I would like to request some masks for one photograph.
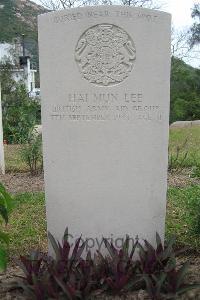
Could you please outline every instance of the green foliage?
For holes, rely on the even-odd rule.
[[[0,215],[3,221],[7,224],[8,222],[8,218],[9,212],[10,212],[13,205],[13,200],[10,195],[5,189],[3,185],[0,182]],[[0,231],[0,271],[5,270],[6,268],[8,256],[7,253],[7,247],[9,243],[9,238],[8,234],[2,231]]]
[[[3,122],[4,138],[10,143],[17,143],[21,144],[27,141],[31,132],[32,132],[34,127],[37,123],[37,115],[40,108],[38,102],[29,98],[26,91],[24,84],[18,84],[15,89],[10,95],[6,95],[3,102]]]
[[[12,78],[12,72],[11,72],[13,67],[10,61],[9,60],[5,60],[7,61],[0,62],[0,76],[1,88],[2,98],[4,98],[3,94],[4,95],[8,95],[14,90],[15,86],[15,82]]]
[[[22,159],[28,166],[32,176],[38,173],[38,171],[41,171],[43,165],[42,160],[42,139],[41,135],[37,135],[37,134],[33,132],[30,137],[27,144],[25,144],[22,146],[21,155]]]
[[[5,29],[3,30],[1,30],[0,38],[1,42],[3,41],[7,41],[10,42],[15,35],[18,30],[19,30],[20,26],[20,25],[17,21],[16,16],[15,18],[14,1],[12,0],[1,0],[1,5],[3,5],[3,10],[1,7],[0,12],[0,27]]]
[[[200,43],[200,4],[195,4],[192,11],[192,18],[196,19],[196,20],[198,19],[193,25],[190,30],[191,32],[190,40],[189,40],[191,47]]]
[[[35,100],[29,98],[24,84],[22,82],[18,83],[14,82],[11,75],[11,69],[12,67],[9,62],[5,62],[0,64],[0,77],[2,88],[2,98],[3,118],[3,122],[4,138],[10,143],[22,143],[26,142],[35,125],[40,121],[40,104]]]
[[[177,238],[177,245],[181,246],[183,245],[189,248],[194,250],[199,251],[200,243],[200,198],[200,186],[196,185],[197,186],[191,186],[183,188],[168,188],[168,200],[167,217],[166,222],[167,236],[175,234]]]
[[[133,290],[137,290],[139,281],[142,287],[146,286],[146,290],[150,297],[155,300],[162,299],[173,299],[189,290],[200,286],[198,285],[189,285],[185,284],[184,280],[188,267],[187,263],[177,270],[176,261],[176,254],[173,249],[174,239],[163,245],[158,233],[156,237],[157,245],[155,249],[150,243],[145,240],[143,245],[138,242],[134,243],[129,247],[129,240],[128,236],[120,249],[116,248],[104,238],[105,245],[109,253],[109,257],[98,252],[99,259],[92,258],[89,251],[84,259],[82,255],[85,246],[85,242],[81,243],[81,237],[74,243],[73,250],[68,240],[68,229],[66,229],[63,238],[62,243],[56,241],[54,237],[49,233],[49,238],[55,254],[54,258],[41,255],[38,251],[28,256],[21,256],[19,264],[24,272],[25,277],[19,281],[19,285],[23,288],[28,298],[41,300],[50,299],[90,299],[91,293],[107,291],[111,293],[120,295],[121,292]],[[138,246],[139,248],[139,259],[136,261],[133,256]]]
[[[192,172],[191,177],[198,178],[200,178],[200,164],[197,164],[192,170]]]
[[[185,63],[181,60],[174,57],[172,57],[171,76],[171,95],[170,118],[170,123],[179,120],[193,120],[200,119],[200,69],[195,69]]]

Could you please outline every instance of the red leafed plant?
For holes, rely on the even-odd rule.
[[[173,238],[167,243],[163,246],[160,237],[156,232],[156,248],[153,247],[148,241],[144,240],[144,247],[139,243],[139,269],[141,273],[141,277],[144,279],[147,291],[152,300],[167,299],[174,299],[178,296],[196,287],[200,286],[196,284],[192,285],[185,284],[184,280],[188,270],[189,264],[187,263],[178,270],[177,271],[176,258],[177,253],[174,251],[173,246],[176,238]]]
[[[157,243],[155,249],[146,239],[142,245],[137,239],[130,246],[130,238],[127,236],[121,248],[118,249],[106,239],[103,240],[109,255],[103,255],[98,250],[93,259],[90,252],[83,258],[83,252],[85,248],[85,242],[81,244],[81,238],[78,239],[73,247],[69,244],[68,237],[68,229],[66,229],[61,243],[57,241],[49,232],[49,239],[55,254],[54,258],[36,252],[27,257],[21,255],[19,264],[24,272],[25,276],[20,279],[19,285],[24,291],[28,299],[44,300],[61,299],[75,300],[82,299],[92,299],[93,295],[105,292],[120,295],[139,288],[144,288],[151,299],[155,300],[166,299],[173,299],[191,289],[200,285],[185,285],[185,277],[188,267],[188,263],[178,269],[176,263],[175,252],[173,248],[174,239],[163,245],[158,234],[156,234],[156,239]]]
[[[138,243],[139,250],[139,254],[140,262],[139,266],[141,273],[148,274],[156,274],[160,272],[160,270],[164,270],[169,264],[174,263],[175,256],[176,254],[173,248],[173,245],[175,241],[175,238],[173,238],[167,243],[163,246],[162,242],[157,232],[156,234],[156,248],[155,248],[146,240],[144,240],[144,245],[141,245],[141,243]]]
[[[107,271],[105,274],[104,281],[107,285],[108,289],[109,290],[116,294],[127,289],[128,289],[140,280],[137,276],[137,264],[133,260],[133,256],[135,252],[137,245],[137,240],[134,244],[130,250],[130,240],[128,236],[127,236],[123,244],[121,249],[115,248],[112,243],[109,243],[107,239],[104,239],[104,243],[109,254],[109,256],[105,258],[101,255],[102,262],[107,264]]]
[[[85,242],[80,246],[81,238],[77,240],[71,254],[71,247],[68,241],[68,229],[66,229],[62,243],[56,241],[53,236],[49,233],[49,238],[55,253],[55,258],[50,257],[44,258],[46,257],[40,258],[35,256],[25,257],[21,257],[21,262],[20,264],[26,276],[20,284],[27,294],[35,299],[41,300],[48,299],[62,299],[63,296],[67,299],[75,299],[82,298],[89,290],[92,285],[89,274],[86,281],[86,275],[85,271],[87,262],[82,259],[81,256],[85,246]],[[85,283],[83,279],[83,274],[84,274]],[[41,269],[42,263],[44,265]],[[32,296],[35,295],[35,298]]]

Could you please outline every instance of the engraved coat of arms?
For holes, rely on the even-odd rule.
[[[121,28],[115,25],[109,24],[100,24],[92,27],[85,31],[79,39],[75,51],[75,59],[78,65],[83,78],[94,84],[102,86],[108,86],[120,83],[129,75],[133,67],[133,63],[136,58],[136,51],[135,46],[130,36]]]

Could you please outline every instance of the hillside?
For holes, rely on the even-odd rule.
[[[5,42],[12,42],[14,38],[20,38],[24,33],[25,39],[25,47],[29,50],[33,57],[33,60],[37,66],[38,62],[37,37],[37,16],[42,13],[46,12],[46,9],[28,0],[0,0],[0,43]]]
[[[0,42],[11,42],[13,38],[19,36],[23,33],[27,37],[32,38],[32,37],[36,38],[37,34],[37,16],[47,11],[42,7],[28,0],[0,0]]]
[[[179,120],[200,120],[200,69],[193,68],[193,67],[185,63],[181,60],[173,57],[171,65],[171,94],[170,117],[170,123]]]

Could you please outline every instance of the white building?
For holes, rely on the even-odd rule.
[[[13,79],[17,82],[21,81],[21,80],[25,83],[28,93],[32,96],[34,95],[36,90],[35,85],[35,73],[38,71],[31,67],[31,61],[29,56],[23,56],[22,51],[22,47],[20,43],[11,44],[5,43],[1,44],[0,45],[0,61],[3,62],[9,61],[13,66],[12,73]]]

